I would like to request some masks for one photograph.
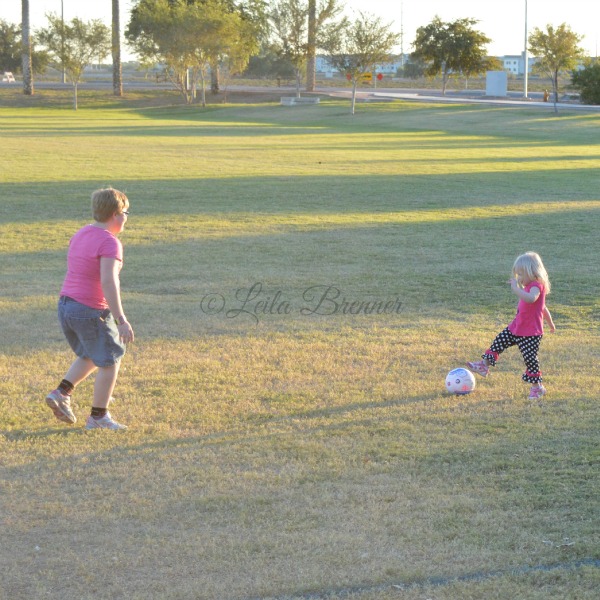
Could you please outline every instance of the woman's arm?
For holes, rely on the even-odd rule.
[[[114,258],[101,257],[100,262],[100,276],[102,289],[110,310],[118,324],[119,336],[124,343],[132,342],[134,339],[134,335],[132,327],[126,320],[122,306],[121,300],[119,275],[120,265],[120,261]]]

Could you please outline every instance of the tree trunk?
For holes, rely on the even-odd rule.
[[[30,21],[29,0],[22,0],[22,59],[23,81],[23,93],[26,95],[34,95],[34,90],[31,53],[30,26]]]
[[[120,33],[120,17],[119,0],[112,0],[112,50],[113,72],[113,92],[115,96],[123,96],[122,77],[121,52]]]
[[[558,114],[558,109],[557,105],[558,101],[558,71],[556,71],[552,79],[553,80],[553,84],[554,90],[553,89],[554,103],[554,112]]]
[[[205,79],[204,70],[200,70],[201,86],[201,105],[204,109],[206,106],[206,83]]]
[[[74,110],[78,111],[78,84],[76,83],[73,84],[74,96]]]
[[[296,97],[299,98],[301,97],[301,70],[298,68],[296,68]]]
[[[308,29],[307,54],[306,91],[314,93],[316,81],[316,0],[308,0]]]
[[[354,115],[355,113],[356,94],[357,82],[356,77],[353,77],[353,87],[352,91],[351,110],[351,114]]]
[[[447,77],[446,73],[443,72],[442,75],[442,94],[444,97],[446,93]]]
[[[220,76],[219,67],[218,63],[211,66],[211,94],[216,95],[220,93]]]

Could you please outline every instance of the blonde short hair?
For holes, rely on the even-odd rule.
[[[530,281],[536,281],[542,283],[546,289],[546,293],[550,293],[551,286],[548,274],[544,266],[541,258],[539,254],[530,251],[518,257],[515,261],[513,267],[513,276],[520,282],[525,274]]]
[[[116,213],[121,213],[129,207],[129,202],[126,194],[110,187],[105,189],[100,189],[93,192],[91,197],[93,218],[98,222],[106,222]]]

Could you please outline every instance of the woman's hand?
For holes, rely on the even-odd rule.
[[[132,327],[128,321],[124,321],[124,322],[117,325],[119,334],[119,337],[122,342],[126,344],[134,341],[134,333]]]

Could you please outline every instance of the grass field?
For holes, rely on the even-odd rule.
[[[361,105],[353,118],[342,101],[291,108],[266,103],[199,108],[166,105],[142,95],[117,102],[82,96],[77,114],[53,98],[50,106],[17,107],[14,98],[0,96],[0,554],[2,599],[342,599],[596,599],[600,585],[598,316],[600,183],[600,114],[475,106],[390,103]],[[70,428],[56,421],[42,400],[61,378],[72,359],[54,316],[70,236],[89,219],[90,192],[107,184],[125,190],[131,202],[122,275],[124,304],[137,336],[124,361],[111,413],[131,428],[123,434],[83,431],[93,383],[82,383],[74,397],[79,422]],[[507,351],[496,370],[467,397],[444,394],[446,371],[478,356],[513,316],[517,302],[506,283],[515,256],[531,248],[542,254],[554,287],[547,301],[558,329],[543,339],[541,357],[548,394],[542,402],[529,403],[518,351]]]

